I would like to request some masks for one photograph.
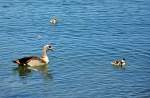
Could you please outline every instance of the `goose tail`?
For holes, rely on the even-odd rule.
[[[11,62],[18,64],[19,65],[20,64],[19,60],[14,60]]]

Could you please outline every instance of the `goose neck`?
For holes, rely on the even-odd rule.
[[[42,57],[47,57],[47,49],[43,48],[42,51]]]

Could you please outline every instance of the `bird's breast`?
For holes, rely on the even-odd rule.
[[[42,61],[46,63],[47,65],[49,62],[49,61],[48,57],[42,57],[42,59],[41,57]]]

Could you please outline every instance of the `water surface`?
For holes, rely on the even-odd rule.
[[[128,0],[124,1],[120,0],[69,0],[71,1],[65,0],[28,0],[24,1],[16,0],[11,1],[7,0],[3,1],[1,0],[0,3],[0,56],[0,97],[3,98],[150,98],[150,68],[149,64],[150,54],[150,17],[150,1],[146,0]],[[24,56],[35,55],[41,56],[41,47],[46,44],[51,42],[56,50],[48,53],[51,62],[46,66],[38,69],[39,71],[21,68],[10,62],[13,60]],[[111,65],[110,62],[115,59],[120,59],[124,57],[128,63],[124,68],[119,68]],[[50,25],[49,21],[51,16],[56,16],[58,19],[58,25]]]

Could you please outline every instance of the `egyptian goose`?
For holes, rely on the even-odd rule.
[[[113,65],[122,66],[126,65],[126,62],[124,57],[122,60],[115,60],[110,63]]]
[[[50,19],[50,23],[54,25],[57,23],[57,18],[55,17],[53,17]]]
[[[45,45],[42,50],[42,56],[40,57],[34,56],[30,56],[18,59],[14,61],[13,62],[19,65],[28,66],[32,66],[30,67],[34,66],[37,66],[44,65],[48,64],[49,60],[48,55],[47,57],[47,52],[48,50],[52,50],[52,46],[50,45]]]

